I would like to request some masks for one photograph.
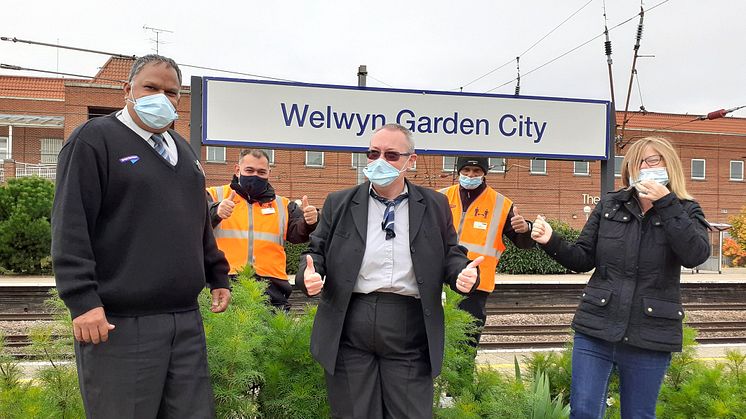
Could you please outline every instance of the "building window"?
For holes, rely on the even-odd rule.
[[[96,107],[88,107],[88,120],[95,117],[99,117],[106,116],[112,113],[117,112],[123,108]]]
[[[504,158],[489,158],[489,167],[490,165],[489,172],[492,173],[505,173],[506,169],[506,159]]]
[[[589,162],[587,161],[575,161],[573,162],[574,166],[573,174],[577,176],[588,176],[590,175],[589,170]]]
[[[615,156],[614,159],[614,176],[618,178],[620,178],[621,177],[622,167],[624,159],[624,156]]]
[[[206,162],[217,162],[224,163],[226,160],[226,148],[221,146],[206,146]]]
[[[8,138],[6,137],[0,137],[0,159],[9,159],[12,157],[9,155],[8,144]]]
[[[444,156],[443,159],[443,165],[442,170],[445,172],[452,172],[456,170],[456,156]]]
[[[744,161],[730,161],[730,180],[735,181],[744,181]]]
[[[41,163],[57,164],[58,155],[62,147],[63,141],[62,139],[41,139],[41,157],[40,159]],[[7,148],[7,141],[6,146]]]
[[[367,157],[365,153],[352,153],[351,158],[352,156],[352,168],[362,168],[366,167],[367,163]]]
[[[705,180],[705,170],[706,166],[705,159],[691,159],[691,178],[694,180]]]
[[[546,169],[546,160],[542,159],[532,159],[530,162],[530,173],[533,174],[547,174]]]
[[[262,149],[267,155],[269,157],[269,161],[270,165],[274,165],[275,163],[275,151],[272,149]]]
[[[308,167],[324,167],[324,153],[317,151],[305,151],[305,165]]]

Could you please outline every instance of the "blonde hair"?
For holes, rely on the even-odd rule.
[[[669,180],[668,189],[672,191],[679,199],[693,200],[694,199],[688,192],[686,188],[682,166],[679,156],[669,141],[663,138],[657,137],[645,137],[632,144],[625,155],[623,160],[621,174],[623,185],[626,187],[630,187],[629,178],[637,179],[639,177],[640,167],[646,147],[650,146],[654,150],[661,155],[668,173]]]

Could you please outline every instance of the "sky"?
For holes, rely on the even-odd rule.
[[[356,86],[358,65],[368,65],[368,86],[513,95],[517,71],[515,57],[520,56],[521,95],[610,100],[610,84],[603,37],[605,6],[613,53],[613,76],[617,110],[624,110],[631,72],[641,2],[616,0],[550,0],[521,1],[475,0],[279,1],[138,1],[103,3],[99,1],[29,1],[4,8],[0,36],[131,55],[155,53],[155,32],[144,27],[168,30],[159,35],[158,52],[175,59],[177,63],[216,68],[300,82]],[[723,108],[746,105],[746,1],[646,0],[643,32],[636,72],[628,109],[699,115]],[[0,64],[93,76],[106,60],[106,56],[47,47],[0,41]],[[248,78],[261,78],[182,67],[186,85],[191,75]],[[0,74],[45,76],[41,74],[0,69]],[[746,107],[729,116],[746,117]]]

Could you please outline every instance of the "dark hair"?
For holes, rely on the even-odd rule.
[[[131,83],[136,75],[140,73],[143,67],[148,64],[155,63],[163,63],[172,68],[176,71],[180,87],[182,83],[182,75],[177,63],[172,59],[156,54],[149,54],[144,56],[139,57],[133,64],[130,71],[128,82]]]

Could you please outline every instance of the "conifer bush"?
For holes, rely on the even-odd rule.
[[[275,312],[266,301],[264,282],[253,281],[251,269],[246,269],[233,285],[232,303],[226,312],[216,314],[209,311],[211,299],[207,290],[200,297],[200,308],[204,319],[209,363],[218,418],[324,418],[329,416],[323,369],[310,356],[309,343],[315,308],[310,304],[300,317]],[[474,318],[456,307],[461,296],[446,287],[445,314],[446,322],[445,355],[442,373],[435,381],[434,416],[438,418],[566,418],[569,395],[571,343],[560,353],[547,355],[535,354],[526,360],[531,379],[525,383],[517,365],[515,377],[488,367],[473,365],[474,349],[466,343],[474,329]],[[72,352],[71,321],[63,303],[54,295],[50,302],[60,316],[56,325],[36,328],[30,333],[33,343],[30,352],[54,364],[38,371],[31,380],[25,380],[16,361],[0,349],[0,419],[54,418],[75,419],[84,417]],[[728,352],[726,361],[711,365],[695,358],[696,330],[684,327],[684,352],[674,355],[660,395],[657,411],[658,418],[746,418],[746,355],[734,351]],[[619,418],[618,381],[611,380],[606,418]]]
[[[54,193],[54,186],[51,181],[34,176],[30,177],[8,179],[7,183],[0,187],[0,264],[5,270],[20,274],[38,274],[51,272],[51,265],[49,259],[51,248],[51,231],[50,222],[52,205]]]

